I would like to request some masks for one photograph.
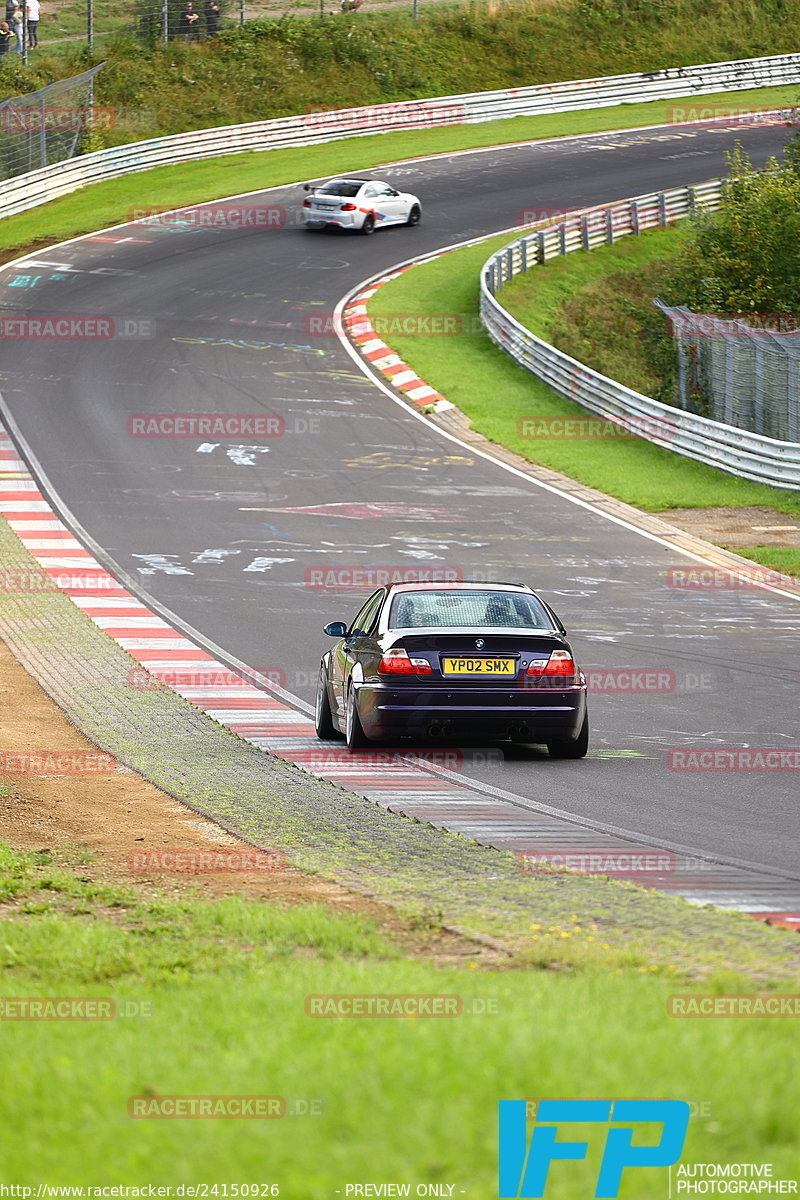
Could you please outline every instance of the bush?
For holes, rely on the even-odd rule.
[[[722,207],[716,213],[702,214],[692,220],[686,241],[666,279],[661,296],[671,304],[680,304],[700,313],[747,315],[800,312],[800,150],[795,142],[783,164],[771,158],[762,170],[756,170],[739,144],[729,157],[730,173],[724,189]]]

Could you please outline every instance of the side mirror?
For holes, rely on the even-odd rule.
[[[323,632],[327,635],[332,637],[341,638],[345,637],[347,633],[347,627],[345,623],[340,621],[335,621],[325,625]]]
[[[308,192],[309,191],[311,190],[311,186],[308,182],[303,185],[304,186],[304,190]]]
[[[395,197],[399,195],[400,193],[396,190],[392,189],[390,193],[392,195],[391,196]]]

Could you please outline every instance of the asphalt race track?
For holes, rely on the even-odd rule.
[[[665,766],[666,750],[677,747],[796,747],[799,603],[766,591],[680,592],[666,587],[665,570],[687,562],[664,547],[464,451],[385,396],[356,367],[335,336],[310,332],[358,282],[414,255],[515,225],[523,211],[579,207],[712,178],[725,172],[724,153],[738,137],[757,163],[780,150],[787,133],[781,127],[724,130],[693,126],[587,137],[423,160],[369,173],[420,195],[425,210],[421,227],[391,229],[374,237],[306,233],[294,222],[299,189],[283,188],[236,203],[274,208],[277,228],[200,228],[196,223],[130,226],[88,237],[0,270],[0,316],[103,315],[141,336],[103,340],[25,341],[6,345],[0,378],[6,409],[46,474],[51,493],[125,578],[230,658],[271,673],[291,694],[312,701],[324,621],[353,615],[363,593],[314,587],[312,569],[423,565],[534,584],[560,612],[583,667],[632,667],[674,672],[675,689],[661,694],[591,697],[593,747],[583,763],[551,762],[543,748],[507,748],[504,762],[471,766],[471,774],[506,792],[659,840],[799,877],[797,772],[676,774]],[[138,413],[278,414],[286,424],[283,437],[236,442],[129,436],[127,420]]]

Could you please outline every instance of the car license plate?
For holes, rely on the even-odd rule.
[[[516,660],[512,658],[449,657],[442,657],[442,675],[483,675],[516,676]]]

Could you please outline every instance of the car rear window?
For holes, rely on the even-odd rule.
[[[324,185],[324,186],[318,189],[318,194],[333,195],[347,197],[353,197],[357,195],[363,185],[358,182],[335,181]]]
[[[389,623],[391,628],[501,626],[525,628],[553,629],[553,623],[546,610],[536,597],[529,594],[492,591],[460,591],[447,589],[398,594],[393,599]]]

